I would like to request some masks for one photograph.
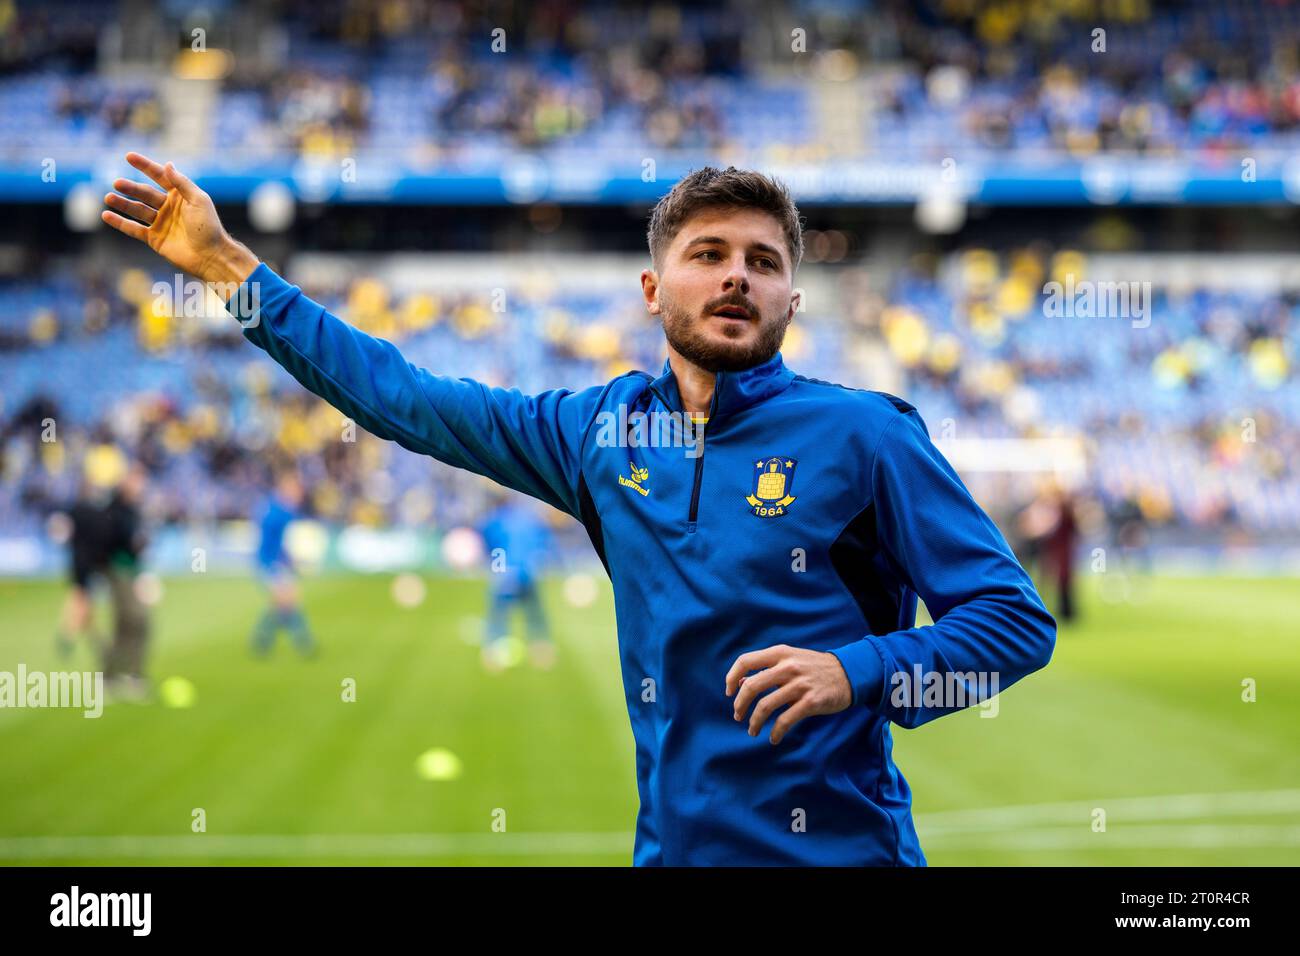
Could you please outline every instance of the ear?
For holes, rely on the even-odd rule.
[[[660,307],[658,295],[659,285],[659,278],[656,272],[650,269],[644,269],[640,276],[643,294],[649,314],[660,315]]]
[[[792,291],[790,304],[787,316],[787,322],[791,321],[798,310],[799,306],[802,301],[803,294],[803,290],[797,288]]]

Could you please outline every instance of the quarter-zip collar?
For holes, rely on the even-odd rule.
[[[710,422],[742,411],[784,391],[793,381],[794,373],[784,365],[781,353],[777,352],[772,358],[765,362],[740,371],[722,371],[715,373],[714,397],[711,403]],[[669,362],[666,358],[661,376],[650,383],[650,387],[672,411],[685,412],[676,378]]]

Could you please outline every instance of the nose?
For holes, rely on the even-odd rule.
[[[727,292],[738,291],[743,295],[747,295],[750,288],[747,269],[743,258],[739,258],[732,261],[731,266],[723,280],[723,290]]]

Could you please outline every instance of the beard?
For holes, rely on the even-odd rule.
[[[694,316],[679,307],[660,289],[660,302],[663,313],[663,327],[667,341],[676,351],[693,364],[711,373],[741,371],[767,362],[779,351],[791,318],[787,312],[772,320],[762,317],[752,303],[739,294],[711,301],[705,308],[702,316]],[[702,329],[712,311],[727,305],[740,305],[757,317],[758,335],[748,342],[734,341],[708,336]]]

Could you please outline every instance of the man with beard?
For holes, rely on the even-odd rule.
[[[785,366],[778,350],[800,301],[792,283],[803,247],[799,214],[784,186],[757,172],[704,168],[684,178],[654,207],[649,226],[651,265],[640,274],[647,310],[663,322],[668,356],[659,376],[633,371],[601,386],[528,395],[414,367],[390,343],[365,335],[312,302],[224,232],[208,195],[173,167],[130,153],[127,159],[160,187],[117,179],[104,220],[215,287],[252,340],[308,387],[375,434],[543,500],[582,521],[614,587],[623,682],[635,743],[640,808],[633,860],[635,865],[730,864],[924,865],[907,784],[891,759],[890,721],[909,728],[979,701],[973,685],[1005,687],[1049,662],[1056,625],[999,532],[932,444],[916,410],[900,398],[805,378]],[[645,443],[639,429],[608,426],[665,414],[706,420],[697,441]],[[915,627],[918,595],[936,623]],[[770,745],[756,738],[771,719]]]

